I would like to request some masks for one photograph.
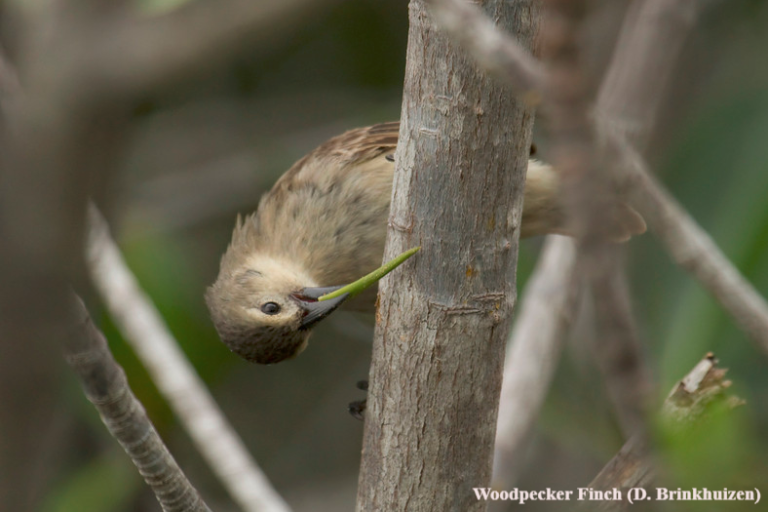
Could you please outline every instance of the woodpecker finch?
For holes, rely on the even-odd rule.
[[[243,219],[238,217],[230,245],[222,258],[218,278],[206,293],[206,301],[219,336],[230,349],[249,361],[266,364],[279,362],[298,355],[306,346],[312,327],[340,306],[359,311],[374,311],[376,286],[352,298],[345,295],[334,299],[317,301],[320,296],[379,267],[383,257],[394,172],[394,153],[398,138],[399,123],[393,122],[349,131],[324,143],[294,164],[262,198],[256,211]],[[530,158],[526,177],[521,232],[522,237],[552,233],[567,234],[557,174],[550,166]],[[607,218],[608,237],[622,241],[645,231],[644,220],[627,205],[618,200]]]

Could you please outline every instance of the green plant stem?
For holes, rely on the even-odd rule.
[[[417,246],[406,251],[377,269],[363,277],[337,290],[319,297],[317,301],[322,301],[332,299],[349,292],[350,298],[358,294],[382,278],[420,250],[421,246]]]

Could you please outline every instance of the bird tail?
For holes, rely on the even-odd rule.
[[[617,203],[613,209],[612,215],[609,219],[607,226],[609,230],[607,234],[609,239],[616,242],[624,242],[628,240],[633,236],[643,234],[647,229],[645,221],[641,215],[629,205],[625,203]]]
[[[548,234],[559,234],[573,236],[573,227],[565,211],[565,205],[561,193],[561,185],[559,175],[552,167],[535,160],[530,160],[527,173],[522,224],[520,236],[525,237]],[[599,231],[606,239],[616,242],[625,242],[633,236],[644,233],[647,229],[645,221],[639,213],[617,196],[615,203],[607,202],[603,225],[599,227]]]

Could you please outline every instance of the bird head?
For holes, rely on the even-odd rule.
[[[312,327],[340,306],[348,296],[343,295],[335,299],[318,301],[319,297],[339,287],[319,287],[305,270],[292,262],[260,254],[253,254],[246,258],[239,259],[234,266],[225,258],[217,280],[206,292],[206,301],[217,331],[222,341],[234,352],[249,361],[262,364],[272,364],[297,356],[305,349]]]

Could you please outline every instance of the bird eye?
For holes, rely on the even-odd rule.
[[[281,309],[279,305],[273,302],[267,302],[261,306],[261,311],[266,314],[269,315],[274,315],[278,313],[279,313],[280,309]]]

